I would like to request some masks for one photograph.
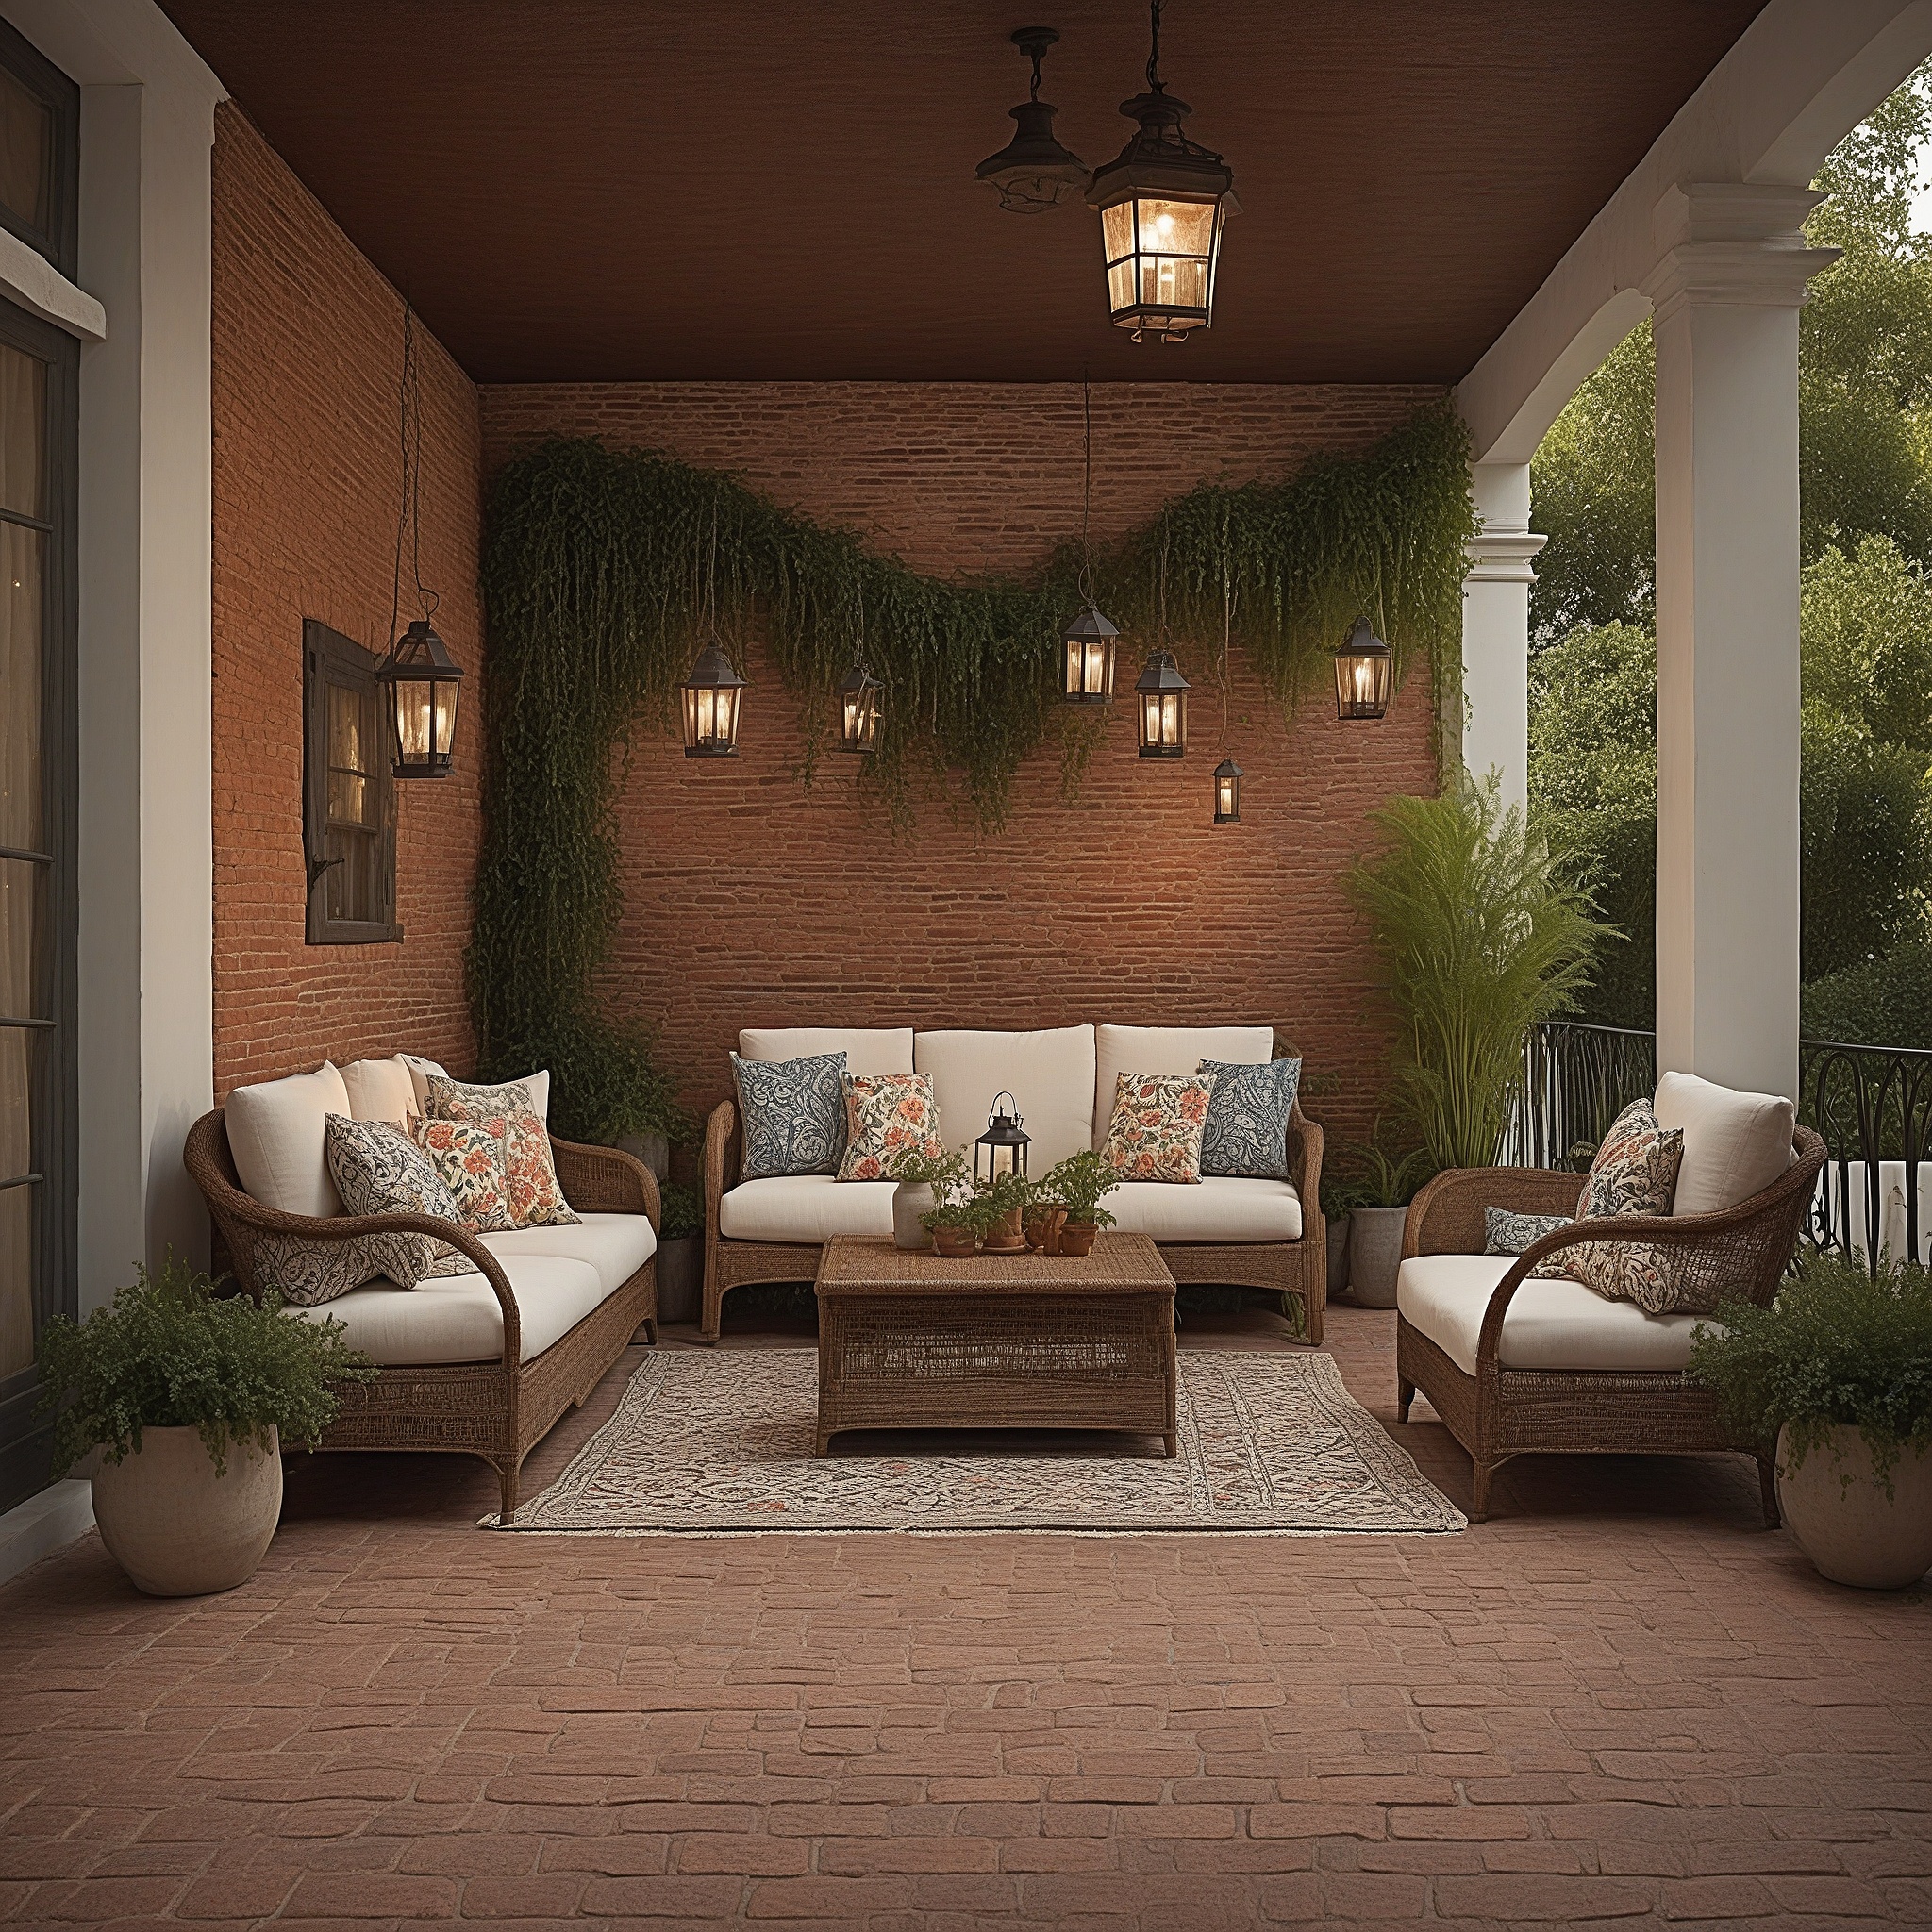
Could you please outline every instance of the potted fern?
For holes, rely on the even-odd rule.
[[[1071,1256],[1090,1255],[1100,1227],[1115,1225],[1115,1217],[1097,1204],[1119,1185],[1118,1174],[1097,1151],[1083,1148],[1066,1157],[1050,1170],[1038,1186],[1041,1198],[1065,1208],[1066,1218],[1059,1230],[1059,1253]]]
[[[94,1513],[106,1546],[139,1590],[166,1597],[234,1589],[253,1575],[277,1526],[283,1489],[280,1449],[285,1441],[313,1447],[337,1412],[339,1384],[375,1379],[368,1357],[345,1345],[338,1322],[312,1323],[283,1314],[277,1298],[216,1297],[208,1278],[170,1256],[155,1277],[138,1266],[136,1281],[81,1324],[58,1315],[44,1328],[38,1353],[42,1411],[53,1413],[53,1469],[58,1476],[94,1448],[104,1453],[92,1480]]]
[[[1875,1274],[1851,1256],[1814,1250],[1768,1307],[1730,1301],[1696,1334],[1687,1374],[1714,1391],[1725,1427],[1746,1447],[1774,1442],[1780,1501],[1787,1524],[1818,1571],[1831,1581],[1870,1589],[1900,1589],[1917,1582],[1932,1566],[1932,1274],[1917,1264],[1883,1257]]]

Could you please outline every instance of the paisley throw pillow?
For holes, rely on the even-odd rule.
[[[1196,1072],[1213,1082],[1201,1149],[1200,1170],[1203,1174],[1290,1180],[1286,1148],[1287,1124],[1295,1102],[1302,1064],[1298,1058],[1256,1064],[1228,1063],[1201,1059]]]
[[[418,1119],[413,1129],[414,1139],[457,1205],[458,1218],[478,1232],[504,1232],[515,1226],[510,1211],[510,1185],[504,1159],[504,1134],[492,1124]]]
[[[846,1074],[842,1078],[847,1142],[836,1174],[840,1181],[886,1179],[900,1157],[912,1153],[937,1158],[945,1152],[939,1132],[939,1115],[931,1077],[924,1074]]]
[[[1627,1105],[1604,1138],[1591,1167],[1577,1219],[1583,1221],[1619,1215],[1668,1216],[1672,1209],[1683,1148],[1682,1130],[1662,1128],[1648,1099]],[[1623,1241],[1588,1242],[1562,1252],[1566,1274],[1607,1298],[1628,1300],[1651,1315],[1694,1310],[1681,1298],[1678,1257],[1655,1243]]]
[[[1486,1241],[1484,1254],[1518,1257],[1544,1236],[1572,1224],[1573,1216],[1558,1214],[1533,1214],[1486,1206],[1485,1210]],[[1530,1273],[1530,1279],[1559,1279],[1568,1276],[1567,1261],[1570,1251],[1563,1250],[1538,1262]]]
[[[416,1213],[454,1222],[463,1219],[458,1203],[425,1154],[402,1128],[389,1122],[357,1121],[338,1115],[327,1115],[325,1122],[325,1158],[347,1214],[358,1216],[400,1212]],[[476,1272],[473,1261],[447,1242],[428,1236],[408,1235],[375,1239],[427,1243],[426,1263],[408,1280],[386,1267],[383,1271],[402,1286],[412,1286],[415,1279]]]
[[[1115,1103],[1101,1156],[1124,1179],[1194,1184],[1200,1182],[1202,1143],[1211,1100],[1211,1081],[1200,1075],[1122,1074],[1117,1076]]]
[[[837,1173],[845,1142],[845,1107],[842,1083],[847,1065],[843,1051],[777,1062],[749,1061],[734,1053],[730,1056],[743,1133],[742,1181],[774,1176]]]
[[[432,1075],[425,1083],[428,1118],[483,1125],[503,1142],[503,1166],[508,1187],[510,1225],[517,1226],[577,1224],[579,1218],[570,1208],[556,1175],[546,1124],[523,1081],[479,1087]]]
[[[259,1286],[278,1291],[285,1303],[294,1307],[324,1305],[368,1282],[380,1279],[408,1289],[433,1271],[427,1255],[432,1243],[429,1236],[391,1234],[330,1241],[313,1241],[292,1236],[267,1236],[255,1243],[252,1261]]]

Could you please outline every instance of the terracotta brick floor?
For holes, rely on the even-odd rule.
[[[471,1526],[495,1494],[483,1470],[452,1459],[340,1457],[293,1464],[283,1526],[258,1578],[230,1595],[179,1604],[140,1598],[91,1537],[0,1591],[0,1911],[17,1924],[524,1922],[959,1928],[986,1925],[1205,1928],[1286,1922],[1483,1924],[1932,1921],[1932,1627],[1924,1593],[1870,1596],[1823,1584],[1786,1538],[1757,1529],[1754,1479],[1740,1461],[1523,1462],[1501,1479],[1495,1520],[1458,1538],[1326,1540],[809,1537],[631,1541],[489,1537]],[[1392,1316],[1338,1309],[1331,1344],[1358,1397],[1393,1424]],[[1394,1431],[1431,1477],[1466,1504],[1467,1466],[1432,1420]],[[533,1460],[544,1482],[613,1403],[628,1360]],[[1277,1346],[1278,1324],[1263,1314],[1191,1323],[1187,1341]]]

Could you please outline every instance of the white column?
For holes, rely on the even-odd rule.
[[[1472,467],[1472,493],[1483,530],[1468,544],[1469,572],[1464,581],[1462,648],[1464,681],[1463,763],[1479,779],[1493,769],[1500,774],[1502,803],[1527,808],[1527,779],[1529,593],[1535,578],[1531,564],[1547,539],[1529,530],[1530,477],[1528,463],[1484,462]]]
[[[1670,190],[1657,206],[1657,238],[1665,252],[1644,287],[1654,305],[1657,366],[1656,441],[1658,701],[1657,993],[1659,1068],[1688,1071],[1736,1087],[1792,1095],[1796,1091],[1799,976],[1798,314],[1809,276],[1835,258],[1835,251],[1805,248],[1799,225],[1821,196],[1802,188],[1714,183]]]

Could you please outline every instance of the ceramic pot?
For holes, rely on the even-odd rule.
[[[92,1478],[93,1508],[104,1544],[139,1590],[158,1596],[197,1595],[233,1590],[254,1574],[277,1527],[283,1493],[283,1474],[275,1433],[272,1428],[268,1450],[231,1441],[225,1455],[225,1473],[218,1475],[196,1426],[175,1426],[143,1428],[141,1449],[116,1464],[103,1463]]]
[[[930,1210],[935,1203],[930,1184],[904,1181],[895,1188],[892,1203],[894,1244],[901,1249],[919,1250],[930,1246],[929,1238],[920,1220],[921,1215]]]
[[[1890,1471],[1891,1497],[1874,1473],[1872,1452],[1859,1429],[1840,1425],[1810,1452],[1794,1473],[1788,1473],[1788,1431],[1781,1432],[1776,1449],[1778,1493],[1785,1520],[1806,1555],[1827,1580],[1864,1589],[1895,1590],[1914,1584],[1932,1568],[1932,1451],[1904,1449]]]
[[[954,1258],[972,1257],[976,1252],[975,1239],[969,1228],[941,1225],[933,1230],[931,1240],[934,1253],[943,1257]]]
[[[1024,1224],[1024,1209],[1016,1207],[1007,1217],[990,1229],[982,1244],[983,1252],[996,1255],[1024,1253],[1027,1246]]]
[[[1349,1289],[1355,1300],[1363,1307],[1383,1309],[1396,1307],[1397,1280],[1407,1212],[1406,1207],[1363,1207],[1353,1208],[1347,1247]]]
[[[660,1323],[686,1323],[697,1320],[701,1306],[704,1261],[704,1237],[700,1234],[662,1241],[657,1249],[658,1318]]]
[[[1046,1254],[1056,1255],[1061,1252],[1061,1238],[1067,1212],[1061,1206],[1042,1206],[1027,1209],[1024,1224],[1028,1248]]]
[[[1091,1254],[1098,1232],[1097,1224],[1091,1221],[1080,1222],[1070,1219],[1061,1225],[1059,1253],[1072,1257],[1083,1257]]]
[[[652,1131],[641,1135],[621,1135],[614,1143],[618,1150],[631,1155],[649,1168],[661,1184],[668,1177],[669,1160],[668,1138],[660,1132]]]
[[[1348,1240],[1351,1224],[1349,1215],[1343,1214],[1326,1217],[1326,1293],[1331,1300],[1345,1291],[1348,1280]]]

